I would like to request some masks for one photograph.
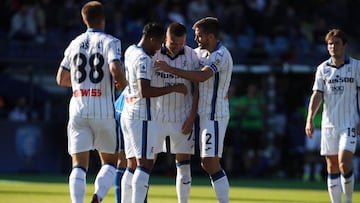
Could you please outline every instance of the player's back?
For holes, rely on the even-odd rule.
[[[92,119],[114,118],[114,82],[109,69],[109,63],[115,60],[120,60],[121,50],[120,40],[117,39],[100,31],[90,30],[80,35],[71,42],[69,46],[65,51],[65,56],[61,64],[62,66],[70,69],[71,73],[71,79],[73,92],[73,96],[70,103],[70,116],[74,116]]]
[[[200,65],[202,66],[206,65],[211,67],[215,72],[213,76],[207,80],[199,83],[199,99],[198,112],[200,116],[205,117],[211,120],[218,119],[225,119],[229,118],[229,110],[228,97],[227,95],[230,84],[232,73],[233,65],[233,61],[230,53],[225,47],[220,44],[218,44],[217,48],[209,56],[207,50],[199,48],[195,49],[200,60]]]
[[[131,45],[125,52],[124,59],[125,57],[125,66],[126,78],[128,82],[128,87],[125,105],[122,116],[130,119],[134,119],[151,120],[151,115],[150,110],[151,102],[150,98],[142,98],[139,91],[138,80],[142,79],[147,80],[151,80],[151,75],[153,71],[153,61],[151,56],[147,55],[143,48],[139,46],[135,45]]]

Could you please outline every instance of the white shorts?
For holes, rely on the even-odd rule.
[[[356,150],[357,140],[357,136],[356,129],[354,128],[337,129],[335,128],[322,128],[321,133],[321,150],[320,154],[323,155],[337,155],[340,149],[341,150],[347,150],[353,152],[354,154]]]
[[[121,124],[123,132],[124,138],[124,146],[125,150],[126,158],[130,158],[134,157],[138,159],[145,158],[150,160],[155,158],[157,143],[158,145],[158,126],[156,121],[150,121],[140,120],[128,119],[121,116]]]
[[[170,140],[170,153],[175,154],[181,153],[182,154],[194,154],[194,150],[195,138],[193,130],[190,134],[186,135],[182,133],[182,130],[181,130],[183,123],[165,122],[166,123],[161,123],[158,129],[159,137],[158,148],[157,146],[158,151],[156,152],[167,152],[166,143],[166,137],[169,136]]]
[[[321,140],[321,130],[318,128],[317,127],[314,131],[313,135],[311,139],[306,136],[304,136],[305,138],[305,146],[307,151],[316,151],[320,150]]]
[[[68,150],[69,154],[71,154],[88,151],[95,149],[100,152],[112,154],[116,152],[119,142],[117,135],[116,129],[116,123],[115,119],[104,119],[100,120],[96,119],[88,119],[73,117],[69,119],[67,130],[68,132]]]
[[[199,142],[200,146],[200,157],[204,158],[205,157],[214,157],[217,155],[220,159],[222,156],[224,142],[224,139],[229,119],[222,120],[218,121],[210,120],[201,120],[200,118],[200,129],[199,134],[200,138]]]

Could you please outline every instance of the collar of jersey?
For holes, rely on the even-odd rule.
[[[138,48],[144,50],[142,51],[148,55],[148,56],[152,57],[154,55],[151,55],[147,50],[146,51],[144,47],[137,45],[139,44],[134,44],[134,46]]]
[[[350,63],[350,59],[349,56],[345,56],[344,62],[341,66],[337,67],[336,66],[332,64],[332,62],[331,58],[329,58],[326,64],[329,66],[336,68],[339,68],[345,65]]]
[[[92,28],[88,28],[87,31],[88,32],[105,32],[103,30],[99,29]]]
[[[166,44],[163,44],[160,51],[161,51],[162,54],[167,55],[171,60],[172,58],[172,60],[176,58],[180,55],[186,54],[185,53],[184,48],[181,49],[177,55],[173,56],[173,57],[168,54],[167,53],[167,49],[165,45]]]

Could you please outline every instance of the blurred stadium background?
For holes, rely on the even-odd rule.
[[[360,1],[354,0],[337,1],[333,0],[211,0],[104,0],[107,17],[106,31],[121,39],[124,51],[130,44],[138,42],[144,24],[151,21],[158,21],[165,25],[172,21],[183,22],[188,28],[188,45],[195,47],[194,36],[191,26],[199,18],[210,15],[218,17],[222,26],[221,40],[231,51],[234,61],[233,83],[236,96],[244,95],[248,84],[255,82],[266,102],[266,109],[263,119],[265,130],[266,145],[257,161],[253,166],[252,174],[248,174],[243,170],[242,149],[246,143],[240,143],[237,138],[241,137],[241,129],[231,129],[227,135],[223,163],[230,176],[239,177],[249,175],[253,177],[270,177],[301,178],[305,136],[303,132],[304,122],[303,111],[312,86],[313,72],[317,65],[328,57],[323,37],[330,28],[341,28],[349,35],[350,41],[348,53],[355,58],[360,54],[360,27],[356,25],[360,19]],[[66,150],[66,133],[67,107],[71,93],[69,89],[57,87],[55,79],[56,72],[65,48],[72,38],[85,30],[80,17],[80,8],[85,1],[77,0],[52,1],[48,0],[5,0],[0,2],[0,127],[1,131],[0,154],[2,162],[0,172],[34,172],[67,173],[70,169],[70,160]],[[169,155],[161,155],[154,173],[174,174],[173,158]],[[19,25],[18,12],[27,14],[27,24]],[[196,156],[194,156],[193,173],[202,173]],[[89,172],[97,170],[98,162],[95,152]],[[27,27],[31,28],[28,34],[15,32]]]

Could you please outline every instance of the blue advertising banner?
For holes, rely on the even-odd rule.
[[[49,122],[46,123],[42,122],[24,122],[0,121],[0,135],[1,139],[0,146],[0,158],[1,162],[0,172],[62,172],[64,168],[68,168],[67,164],[69,158],[67,152],[67,147],[66,128],[64,123],[56,122],[53,123]]]

